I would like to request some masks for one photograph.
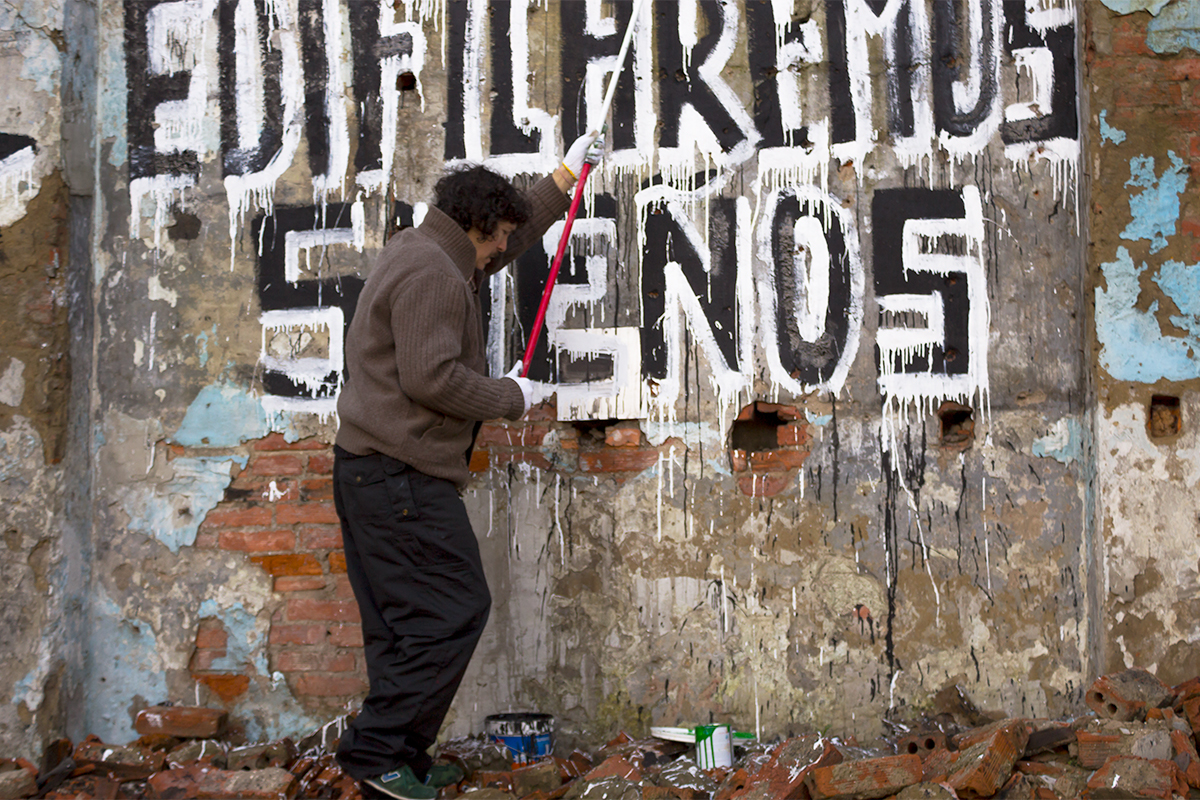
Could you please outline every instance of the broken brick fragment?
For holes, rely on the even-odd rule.
[[[0,800],[16,800],[33,796],[37,791],[37,783],[38,771],[31,763],[24,759],[13,759],[5,758],[0,760]]]
[[[743,792],[732,795],[740,800],[800,800],[808,795],[806,780],[812,771],[819,767],[830,767],[842,763],[844,755],[833,743],[815,734],[808,734],[788,739],[773,748],[766,763],[749,777]]]
[[[201,739],[214,738],[220,735],[223,729],[227,715],[224,711],[196,706],[155,706],[139,710],[135,720],[135,728],[142,736],[163,735],[184,739]]]
[[[949,743],[945,734],[940,731],[928,731],[907,735],[899,739],[896,746],[897,754],[917,755],[924,759],[937,750],[949,749]]]
[[[84,776],[74,777],[61,784],[58,788],[44,796],[48,800],[78,800],[83,797],[89,800],[117,800],[121,783],[116,779],[104,774],[90,774]]]
[[[1192,787],[1200,788],[1200,757],[1192,737],[1183,731],[1176,729],[1170,732],[1171,740],[1174,753],[1172,759],[1177,766],[1185,781]]]
[[[945,782],[960,796],[989,797],[996,794],[1007,782],[1013,770],[1013,766],[1026,747],[1029,735],[1028,722],[1022,719],[1004,721],[988,727],[991,731],[990,735],[961,751]]]
[[[558,765],[553,759],[544,759],[537,762],[514,769],[511,774],[513,793],[519,797],[523,797],[538,792],[552,793],[560,787],[563,782]]]
[[[266,744],[235,748],[229,751],[226,757],[227,764],[226,768],[231,771],[246,770],[260,770],[273,767],[284,767],[292,762],[297,756],[296,746],[289,737],[279,741]]]
[[[744,791],[750,782],[750,776],[745,769],[735,769],[730,772],[720,783],[711,800],[730,800]]]
[[[120,746],[107,744],[95,736],[90,736],[76,748],[72,757],[79,767],[90,767],[99,774],[110,774],[121,779],[132,779],[145,778],[163,768],[165,761],[164,754],[133,746]]]
[[[608,777],[618,777],[631,782],[640,782],[642,778],[642,772],[623,756],[613,755],[585,775],[583,779],[588,782],[595,782]]]
[[[296,797],[299,782],[293,774],[279,767],[271,767],[255,770],[235,771],[214,769],[202,766],[193,766],[180,769],[165,770],[152,775],[147,781],[147,799],[152,800],[171,798],[187,798],[197,800],[217,800],[221,798],[240,798],[246,800],[291,800]]]
[[[806,779],[807,787],[813,800],[823,800],[835,798],[859,798],[866,800],[885,797],[895,794],[906,787],[923,782],[923,766],[921,758],[913,753],[853,761],[812,769]]]
[[[1102,676],[1095,681],[1085,695],[1085,702],[1099,717],[1124,721],[1145,720],[1147,709],[1171,706],[1175,696],[1174,692],[1155,676],[1144,669],[1133,668],[1121,672]]]
[[[1027,759],[1039,754],[1068,747],[1076,741],[1076,732],[1070,725],[1058,723],[1045,725],[1031,732],[1024,752],[1022,757]]]
[[[927,782],[940,783],[946,779],[958,759],[959,753],[948,749],[939,749],[931,752],[924,760],[923,781]]]
[[[1178,787],[1176,764],[1168,760],[1139,758],[1130,756],[1113,756],[1096,770],[1088,781],[1084,797],[1111,797],[1113,791],[1119,791],[1125,797],[1172,798]],[[1186,787],[1180,794],[1186,795]]]
[[[1134,756],[1150,759],[1171,759],[1172,749],[1169,724],[1162,720],[1150,720],[1143,722],[1102,719],[1091,721],[1086,728],[1077,732],[1079,763],[1085,768],[1096,769],[1113,756]]]

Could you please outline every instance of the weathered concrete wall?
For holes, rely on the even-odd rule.
[[[811,728],[872,736],[885,712],[923,706],[947,682],[961,683],[981,705],[1016,714],[1058,714],[1077,708],[1117,618],[1108,593],[1135,560],[1114,560],[1136,518],[1099,515],[1122,491],[1144,503],[1147,487],[1117,489],[1107,440],[1128,429],[1118,403],[1093,404],[1089,272],[1087,200],[1079,169],[1090,109],[1116,108],[1077,90],[1084,21],[1101,30],[1109,11],[1078,12],[1072,2],[648,2],[613,112],[609,156],[592,180],[534,370],[546,402],[520,424],[484,427],[466,496],[483,548],[497,606],[448,724],[451,734],[480,729],[484,715],[517,707],[554,712],[566,734],[599,739],[617,728],[722,718],[765,735]],[[92,159],[69,147],[64,164],[88,214],[86,316],[92,344],[80,448],[91,454],[86,522],[92,554],[82,712],[74,730],[127,739],[137,706],[167,699],[225,704],[248,738],[294,733],[330,719],[365,689],[357,617],[345,577],[329,482],[334,400],[344,371],[339,341],[374,255],[395,228],[418,221],[445,164],[479,159],[524,182],[555,167],[562,142],[595,125],[605,76],[630,17],[631,3],[370,2],[366,0],[97,0]],[[492,369],[503,371],[521,355],[558,231],[488,287]],[[1191,637],[1169,610],[1175,574],[1162,557],[1127,615],[1163,620],[1162,652]],[[1146,480],[1179,486],[1193,458],[1178,448],[1173,462],[1147,461]],[[1118,206],[1126,176],[1104,184]]]
[[[67,324],[68,196],[60,168],[60,87],[63,16],[61,3],[27,2],[0,6],[0,72],[6,83],[0,102],[0,283],[4,288],[0,306],[0,530],[3,534],[4,576],[0,592],[0,647],[6,654],[0,673],[0,740],[9,750],[34,753],[44,739],[62,730],[65,720],[63,697],[68,677],[65,615],[68,597],[61,532],[71,370]]]
[[[1093,121],[1099,131],[1087,154],[1092,168],[1092,232],[1089,262],[1098,362],[1096,429],[1099,523],[1104,570],[1101,585],[1104,636],[1103,670],[1135,663],[1153,670],[1168,683],[1195,672],[1199,657],[1200,522],[1197,518],[1196,432],[1200,355],[1197,351],[1197,309],[1200,251],[1195,240],[1200,212],[1195,190],[1199,108],[1195,95],[1200,68],[1196,55],[1200,6],[1193,2],[1126,4],[1107,1],[1089,9],[1088,20],[1094,32],[1089,67]],[[1126,75],[1137,75],[1138,92],[1123,92],[1119,85]]]

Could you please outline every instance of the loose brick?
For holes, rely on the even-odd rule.
[[[1174,761],[1185,781],[1192,787],[1200,788],[1200,758],[1193,737],[1181,730],[1171,730],[1171,737]]]
[[[1145,719],[1147,709],[1169,706],[1174,698],[1173,692],[1157,677],[1145,670],[1139,669],[1130,669],[1123,672],[1101,676],[1091,686],[1085,696],[1086,704],[1101,717],[1124,721]]]
[[[1015,763],[1025,749],[1029,734],[1027,721],[1019,720],[1006,720],[990,736],[960,753],[945,782],[960,795],[970,794],[981,797],[989,797],[997,793],[1009,779]]]
[[[302,598],[288,599],[286,606],[287,620],[294,621],[316,620],[338,622],[360,622],[357,606],[353,601],[333,601]]]
[[[273,513],[271,508],[260,506],[252,506],[247,508],[219,507],[210,511],[205,518],[202,524],[203,528],[213,529],[220,528],[261,527],[272,525]]]
[[[259,451],[289,451],[322,450],[328,449],[329,445],[315,438],[311,437],[294,442],[288,442],[282,434],[274,432],[254,443],[254,450]]]
[[[108,744],[91,735],[74,750],[73,757],[76,763],[81,766],[92,765],[97,772],[110,774],[125,779],[144,779],[163,768],[165,759],[163,754],[134,746],[121,746]]]
[[[535,792],[540,792],[552,793],[562,785],[563,781],[557,764],[551,759],[546,759],[513,770],[511,774],[514,794],[523,798]]]
[[[1088,781],[1087,786],[1091,793],[1116,790],[1130,793],[1126,796],[1160,798],[1166,800],[1174,796],[1178,784],[1176,764],[1168,760],[1155,760],[1124,756],[1114,756],[1099,767]],[[1186,787],[1181,794],[1186,795]],[[1104,796],[1096,794],[1091,796]]]
[[[330,572],[335,574],[347,572],[346,560],[344,551],[338,550],[329,553],[328,558]]]
[[[207,687],[224,702],[228,703],[232,702],[248,691],[249,683],[249,677],[241,674],[224,673],[220,674],[201,675],[195,676],[198,681]]]
[[[941,749],[948,749],[948,742],[945,734],[940,731],[927,731],[920,733],[911,734],[900,738],[897,742],[896,748],[898,754],[917,755],[923,759],[927,758],[933,751]]]
[[[135,729],[143,735],[163,734],[179,738],[214,738],[220,735],[226,721],[226,713],[219,710],[195,706],[156,706],[140,710],[135,719]]]
[[[1170,731],[1167,723],[1161,720],[1154,720],[1145,722],[1108,720],[1092,720],[1086,729],[1077,731],[1079,764],[1090,769],[1096,769],[1111,757],[1130,755],[1152,759],[1169,759],[1172,754]]]
[[[221,798],[241,798],[245,800],[287,800],[297,795],[298,779],[285,769],[274,767],[258,770],[220,770],[201,765],[196,765],[178,769],[166,770],[151,777],[147,782],[147,798],[194,798],[198,800],[217,800]]]
[[[854,761],[812,769],[806,779],[806,783],[814,800],[839,797],[870,798],[880,798],[895,794],[905,787],[922,782],[923,768],[921,758],[916,755],[905,754],[901,755]]]
[[[618,755],[613,755],[585,775],[583,781],[594,782],[609,777],[619,777],[632,782],[639,782],[643,779],[641,771],[626,759]]]
[[[730,790],[730,797],[740,800],[807,800],[808,793],[807,780],[814,769],[831,767],[842,762],[844,756],[838,748],[814,733],[788,739],[773,748],[763,766],[751,774],[746,774],[744,779],[735,777],[734,782],[741,783],[745,790]],[[723,784],[718,790],[719,795],[724,788],[728,792],[732,786]]]
[[[273,623],[268,636],[269,645],[308,645],[317,644],[325,640],[326,632],[326,626],[318,624],[295,624]]]
[[[295,533],[290,530],[268,530],[266,531],[221,531],[218,540],[219,547],[226,550],[263,553],[268,552],[291,551],[295,549]]]
[[[274,579],[273,591],[281,593],[322,590],[327,587],[324,575],[283,575]]]
[[[579,468],[584,472],[602,473],[623,472],[639,472],[658,464],[660,454],[654,449],[610,448],[606,447],[600,450],[579,452]]]
[[[305,457],[294,455],[262,455],[253,459],[249,466],[251,474],[262,476],[291,476],[300,475],[305,472],[306,461]]]
[[[350,624],[329,626],[328,633],[330,643],[337,646],[352,647],[363,647],[363,638],[361,625],[351,625]]]
[[[335,697],[357,695],[366,692],[367,684],[360,678],[341,675],[334,676],[306,673],[302,673],[293,678],[294,693],[302,695],[317,697]]]
[[[310,502],[281,505],[276,508],[276,519],[278,524],[285,525],[298,523],[325,524],[335,524],[339,522],[333,502]]]
[[[250,560],[260,566],[269,574],[274,576],[323,575],[323,570],[320,564],[312,554],[307,553],[297,554],[283,554],[252,557]]]
[[[0,760],[0,799],[6,800],[31,797],[37,793],[37,779],[38,773],[31,763],[23,759],[11,759],[5,758]]]

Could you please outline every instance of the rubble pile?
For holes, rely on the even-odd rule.
[[[1007,718],[993,721],[977,710],[960,688],[952,686],[935,697],[936,714],[905,724],[890,722],[894,735],[872,746],[811,734],[735,747],[736,761],[728,768],[700,769],[692,745],[656,738],[636,739],[623,733],[598,750],[516,764],[507,747],[478,737],[444,742],[438,756],[460,763],[467,776],[460,784],[442,789],[441,800],[829,800],[833,798],[1200,798],[1200,756],[1197,751],[1200,722],[1200,676],[1171,689],[1145,670],[1133,670],[1100,677],[1084,696],[1092,713],[1073,720]],[[77,746],[64,739],[47,746],[41,771],[25,760],[0,759],[0,798],[217,798],[358,800],[362,788],[336,765],[332,754],[344,720],[328,725],[296,744],[291,740],[233,748],[220,740],[225,714],[207,708],[161,706],[143,710],[137,717],[138,741],[116,746],[90,736]]]

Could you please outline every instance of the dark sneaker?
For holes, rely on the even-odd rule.
[[[398,770],[362,780],[363,784],[384,796],[401,800],[434,800],[437,796],[437,789],[422,783],[417,779],[410,766],[405,765]]]
[[[434,788],[440,788],[458,783],[465,778],[465,772],[457,763],[450,761],[438,761],[433,764],[428,771],[425,784]]]

